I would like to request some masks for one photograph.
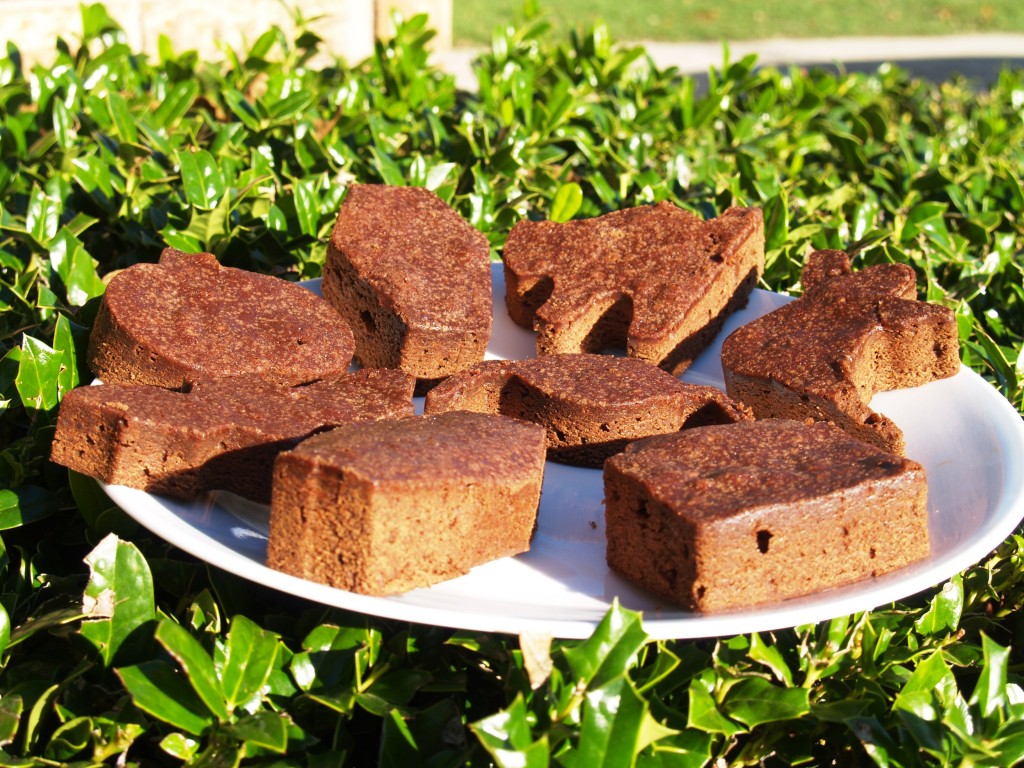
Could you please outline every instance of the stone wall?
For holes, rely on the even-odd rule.
[[[324,40],[328,50],[354,63],[372,53],[375,35],[387,36],[392,33],[391,14],[392,9],[407,17],[417,13],[427,13],[437,34],[434,40],[435,49],[442,51],[451,47],[452,0],[294,0],[286,4],[277,0],[104,0],[108,12],[124,29],[133,48],[154,54],[160,34],[169,36],[176,51],[196,49],[202,57],[215,60],[223,57],[219,47],[222,43],[241,50],[274,24],[288,30],[293,28],[293,7],[297,7],[305,19],[313,19],[310,25]],[[0,43],[15,42],[27,62],[47,62],[53,58],[56,38],[63,37],[74,47],[81,34],[80,0],[0,0]]]

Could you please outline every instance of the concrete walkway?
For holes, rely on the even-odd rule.
[[[1024,68],[1024,34],[985,34],[931,37],[890,37],[803,39],[776,39],[730,42],[729,47],[731,61],[738,60],[750,53],[757,54],[759,64],[764,66],[807,65],[843,66],[849,71],[872,71],[885,62],[895,62],[915,76],[937,81],[959,74],[986,85],[992,82],[1004,65]],[[686,74],[704,74],[709,68],[722,65],[723,48],[721,43],[694,42],[686,43],[641,42],[659,67],[675,66]],[[454,74],[460,87],[471,90],[477,86],[470,63],[480,53],[479,49],[455,49],[435,54],[435,61],[441,68]]]

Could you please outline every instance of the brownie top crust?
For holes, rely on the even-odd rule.
[[[701,427],[637,441],[609,461],[617,470],[643,481],[657,499],[697,520],[727,519],[751,508],[785,505],[818,498],[866,483],[882,485],[907,473],[925,472],[917,462],[878,449],[825,422],[810,424],[793,420],[771,419]]]
[[[330,245],[345,256],[356,272],[376,290],[383,304],[410,325],[425,328],[477,331],[482,328],[490,329],[492,317],[490,251],[486,237],[431,191],[418,187],[403,187],[375,184],[350,184],[330,238]]]
[[[687,383],[648,362],[626,357],[584,353],[558,353],[522,360],[488,360],[450,377],[431,391],[426,398],[426,411],[455,410],[472,397],[490,396],[494,410],[498,409],[510,383],[519,382],[543,394],[552,402],[571,402],[577,407],[605,411],[612,409],[631,409],[639,415],[650,416],[646,409],[670,405],[682,408],[716,402],[739,418],[747,417],[725,394],[716,388]]]
[[[324,300],[302,287],[274,277],[220,265],[212,253],[189,254],[166,248],[158,264],[138,263],[110,279],[90,341],[89,361],[94,373],[107,382],[144,383],[173,387],[200,378],[258,374],[283,384],[299,384],[347,371],[354,353],[354,339],[348,324]]]
[[[372,483],[405,484],[431,486],[446,478],[504,482],[504,478],[517,476],[520,467],[535,465],[538,445],[543,445],[545,433],[543,427],[499,415],[458,411],[445,413],[345,426],[309,438],[288,454],[293,458],[301,457],[312,465],[341,466]]]
[[[89,403],[108,412],[122,411],[128,419],[148,423],[155,430],[195,433],[198,442],[206,435],[222,428],[259,433],[270,437],[300,435],[326,425],[353,422],[389,414],[412,416],[413,380],[402,372],[390,369],[363,369],[300,386],[288,387],[254,376],[198,380],[185,392],[150,386],[109,384],[78,388],[69,394],[69,405],[80,409],[89,407]]]
[[[609,303],[626,296],[633,302],[628,336],[635,340],[659,339],[682,323],[687,314],[731,267],[727,263],[730,252],[760,233],[764,222],[759,208],[730,208],[720,216],[706,221],[667,201],[652,205],[619,210],[594,218],[563,222],[521,220],[512,228],[502,255],[506,266],[525,283],[550,280],[550,293],[535,310],[536,317],[547,324],[569,324],[586,314],[594,303]]]

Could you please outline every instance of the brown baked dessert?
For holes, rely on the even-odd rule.
[[[392,594],[454,578],[487,561],[527,551],[535,524],[543,475],[545,436],[542,427],[497,415],[455,412],[336,429],[313,437],[276,459],[267,564],[274,569],[346,590],[374,595]]]
[[[364,366],[400,368],[421,380],[421,392],[440,379],[483,359],[491,331],[492,313],[490,254],[488,240],[432,192],[424,188],[353,184],[348,191],[331,235],[321,284],[324,296],[350,323],[356,338],[356,356]]]
[[[632,440],[700,425],[732,422],[752,417],[717,388],[684,383],[665,371],[637,359],[591,354],[556,354],[520,361],[487,361],[456,374],[434,388],[425,398],[426,413],[460,410],[497,413],[541,424],[548,430],[548,459],[599,468],[607,457],[622,450]]]
[[[601,352],[610,347],[624,347],[627,355],[656,364],[674,374],[684,371],[715,336],[728,314],[743,306],[764,269],[764,237],[762,212],[755,208],[731,208],[719,217],[705,221],[669,201],[564,223],[520,221],[513,227],[504,249],[506,303],[511,317],[518,325],[536,330],[538,354],[565,352]]]
[[[190,500],[212,489],[227,490],[263,503],[269,502],[273,461],[278,453],[314,433],[333,426],[371,420],[412,416],[413,379],[399,371],[365,369],[296,388],[279,385],[251,375],[197,381],[187,393],[146,385],[107,384],[76,389],[67,394],[61,404],[51,457],[54,462],[107,482]]]
[[[106,383],[136,383],[178,388],[196,379],[255,374],[282,384],[296,385],[344,373],[350,365],[355,344],[347,323],[319,297],[300,286],[281,279],[220,265],[211,253],[189,254],[166,248],[158,264],[135,264],[111,279],[102,299],[90,338],[87,358],[92,371]]]
[[[960,367],[957,328],[953,311],[945,307],[916,300],[916,279],[911,267],[899,264],[875,265],[853,273],[847,253],[831,250],[812,253],[803,274],[804,296],[734,331],[724,342],[721,355],[726,388],[730,395],[750,407],[758,418],[774,417],[831,421],[855,436],[893,453],[905,452],[903,433],[889,418],[872,411],[867,403],[879,391],[915,386],[956,374]]]
[[[871,578],[928,557],[929,541],[925,470],[918,463],[878,449],[848,435],[831,424],[768,420],[704,427],[636,442],[606,462],[604,471],[608,565],[618,573],[685,608],[708,613],[768,604]]]

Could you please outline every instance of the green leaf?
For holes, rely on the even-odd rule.
[[[295,211],[300,230],[303,234],[313,237],[318,237],[319,214],[318,201],[319,179],[313,178],[295,182],[293,186]]]
[[[105,665],[109,666],[116,661],[122,648],[135,633],[141,633],[148,624],[156,619],[152,578],[147,561],[133,543],[122,541],[110,533],[84,558],[92,573],[81,600],[85,616],[79,633],[98,650]],[[129,652],[134,649],[130,644],[124,649]]]
[[[47,247],[51,239],[58,232],[62,207],[61,201],[48,184],[45,190],[37,186],[32,188],[25,217],[25,229],[40,246]]]
[[[106,33],[117,31],[123,32],[120,26],[109,14],[102,3],[82,3],[79,7],[81,13],[83,40],[97,39]]]
[[[68,475],[68,484],[79,511],[93,532],[106,534],[113,533],[123,538],[128,536],[137,530],[139,524],[116,505],[102,489],[98,481],[91,477],[69,470]]]
[[[932,599],[929,608],[915,623],[916,630],[923,634],[934,634],[946,631],[956,631],[963,610],[964,600],[964,590],[962,576],[958,573],[950,581],[946,582]]]
[[[752,660],[760,662],[769,668],[778,679],[788,687],[793,687],[792,673],[782,654],[778,645],[765,643],[758,634],[754,633],[751,637],[751,644],[749,654]]]
[[[53,127],[59,146],[64,149],[68,149],[72,147],[77,137],[76,133],[75,116],[60,99],[54,99],[52,106],[52,113]]]
[[[65,394],[79,385],[79,376],[74,339],[69,321],[66,316],[60,314],[55,325],[53,346],[55,351],[61,354],[61,368],[57,377],[58,399],[62,400]]]
[[[315,98],[315,94],[307,92],[294,93],[275,102],[267,107],[268,117],[277,122],[286,122],[292,120],[309,106]]]
[[[941,651],[935,651],[919,663],[894,700],[892,709],[911,732],[921,747],[934,751],[942,750],[942,729],[940,725],[944,711],[952,706],[958,695],[956,680]]]
[[[756,677],[748,677],[740,680],[729,690],[724,703],[725,710],[729,717],[743,723],[751,728],[767,723],[785,720],[797,719],[810,713],[809,692],[807,688],[781,688],[762,678]]]
[[[694,680],[688,689],[687,728],[694,728],[710,733],[723,734],[727,736],[733,736],[745,731],[744,727],[724,716],[719,710],[714,700],[702,681]]]
[[[49,255],[51,267],[59,276],[64,287],[68,304],[72,306],[82,306],[91,299],[104,293],[105,285],[97,274],[96,265],[82,243],[68,228],[64,226],[51,241]]]
[[[233,88],[225,91],[223,95],[225,101],[235,116],[239,120],[250,130],[254,132],[259,132],[263,129],[262,121],[253,104],[247,100],[243,94]]]
[[[11,625],[10,618],[5,608],[0,603],[0,659],[2,657],[7,648],[11,638]]]
[[[119,668],[115,670],[138,708],[178,729],[194,736],[200,736],[214,721],[213,716],[182,677],[178,675],[172,666],[163,661],[153,660],[137,665]]]
[[[876,718],[854,718],[846,722],[851,729],[870,759],[881,768],[901,768],[905,764],[899,759],[900,755],[899,746]]]
[[[244,705],[259,694],[275,667],[279,654],[280,644],[276,635],[266,631],[242,615],[237,615],[232,620],[228,635],[221,678],[221,685],[228,714],[237,707]]]
[[[212,659],[195,637],[177,623],[169,619],[163,619],[159,622],[155,635],[156,639],[181,666],[189,683],[205,706],[205,708],[221,721],[227,721],[230,715],[214,664]]]
[[[289,739],[288,732],[292,722],[286,714],[270,711],[262,711],[245,716],[225,729],[229,734],[243,742],[248,747],[255,747],[268,750],[278,754],[283,754],[287,752]]]
[[[124,142],[133,144],[138,142],[138,134],[133,116],[125,99],[119,94],[115,92],[108,92],[106,100],[109,112],[118,137]]]
[[[61,371],[63,355],[32,336],[24,335],[22,340],[20,362],[15,382],[23,406],[27,409],[48,412],[55,408],[59,401],[58,388],[58,378]]]
[[[83,751],[89,744],[92,739],[93,727],[93,719],[86,717],[76,717],[60,725],[54,732],[43,751],[44,757],[57,761],[68,761]]]
[[[46,687],[28,709],[22,724],[22,739],[28,750],[36,750],[44,734],[43,730],[44,720],[53,708],[62,687],[60,683],[55,683]]]
[[[533,741],[529,720],[529,713],[521,695],[517,695],[510,705],[504,710],[474,723],[470,727],[480,742],[501,768],[512,768],[517,765],[526,768],[547,768],[550,759],[547,737],[542,737]]]
[[[576,680],[580,681],[588,687],[597,687],[625,673],[647,640],[647,636],[642,627],[640,614],[622,608],[616,599],[593,633],[586,641],[574,647],[565,647],[564,654]]]
[[[5,746],[13,742],[17,734],[24,708],[24,703],[21,696],[15,693],[9,693],[0,697],[0,746]]]
[[[983,662],[977,682],[968,703],[978,708],[983,718],[989,718],[1006,707],[1007,701],[1007,667],[1010,653],[1009,649],[999,645],[984,634],[982,636]]]
[[[628,768],[634,765],[637,755],[650,744],[676,732],[661,725],[651,716],[648,703],[637,691],[628,677],[622,676],[588,692],[586,696],[577,752],[578,766],[600,765],[609,768],[617,766]]]
[[[171,127],[183,118],[191,108],[199,94],[200,90],[199,84],[195,81],[190,79],[175,84],[153,113],[153,118],[156,125],[165,128]]]
[[[574,182],[570,182],[559,187],[553,198],[549,217],[551,221],[562,223],[571,220],[579,210],[583,201],[583,194],[580,185]]]
[[[49,490],[36,486],[21,486],[13,490],[0,489],[0,530],[8,530],[18,528],[46,518],[55,513],[58,507],[56,498]]]
[[[206,150],[200,149],[195,151],[181,150],[176,153],[177,160],[181,175],[182,187],[189,204],[201,209],[210,209],[216,206],[225,195],[226,187],[224,176],[214,157]]]
[[[189,738],[180,733],[170,733],[160,741],[160,747],[168,754],[182,761],[187,761],[193,758],[197,752],[199,747],[199,742],[194,739]]]
[[[384,716],[378,764],[381,768],[403,768],[414,765],[430,764],[454,766],[464,765],[466,752],[462,744],[463,723],[462,714],[454,699],[448,697],[408,715],[397,709],[392,709]],[[518,765],[534,765],[530,757],[518,757]]]
[[[927,229],[938,221],[940,222],[947,209],[947,204],[938,202],[923,202],[913,207],[908,215],[903,228],[900,239],[904,243],[914,240]]]

